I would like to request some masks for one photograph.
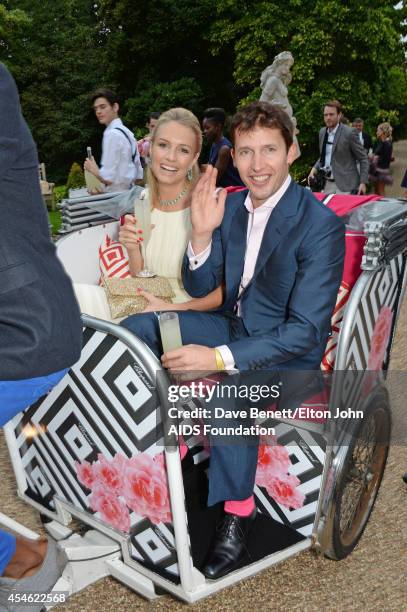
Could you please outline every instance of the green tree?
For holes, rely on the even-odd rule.
[[[75,189],[80,188],[86,186],[85,178],[83,169],[78,163],[74,162],[71,167],[68,175],[66,183],[66,187],[67,191],[70,189]]]
[[[199,113],[207,106],[221,103],[232,112],[242,95],[241,88],[235,84],[232,74],[233,60],[233,49],[223,50],[221,61],[211,55],[211,41],[204,36],[210,26],[217,4],[216,0],[202,0],[194,2],[190,0],[139,0],[135,3],[128,0],[101,0],[101,11],[104,31],[109,33],[106,37],[106,55],[110,61],[106,79],[115,85],[125,99],[133,99],[129,105],[129,117],[137,119],[138,127],[144,126],[146,112],[156,110],[164,110],[170,104],[189,104],[190,109]],[[137,106],[137,113],[132,112]]]
[[[18,55],[21,50],[22,45],[22,41],[30,26],[30,20],[26,13],[22,10],[17,8],[13,10],[8,9],[5,5],[0,3],[0,61],[6,63],[11,70],[14,71],[15,65],[13,61]]]
[[[198,114],[202,107],[203,93],[201,88],[197,82],[192,78],[188,77],[184,77],[175,81],[167,83],[150,83],[146,82],[145,86],[141,88],[137,95],[128,99],[125,106],[126,110],[125,118],[131,126],[144,126],[146,119],[146,109],[153,109],[160,112],[175,106],[183,106]]]
[[[334,0],[288,0],[284,3],[248,0],[225,0],[217,5],[216,14],[207,36],[214,56],[220,56],[225,48],[234,48],[234,77],[237,83],[249,89],[247,99],[257,99],[260,92],[258,82],[261,71],[271,62],[276,54],[284,50],[290,50],[296,61],[292,69],[293,80],[288,93],[298,122],[302,158],[297,164],[303,172],[317,156],[317,131],[322,119],[321,107],[327,99],[338,98],[344,105],[346,115],[351,118],[359,115],[367,119],[367,127],[372,130],[383,115],[397,118],[399,110],[407,99],[407,84],[405,64],[405,47],[400,38],[407,31],[402,22],[407,15],[406,6],[396,9],[392,0],[349,0],[345,3]]]
[[[85,158],[87,144],[96,148],[100,140],[100,132],[91,112],[89,94],[103,81],[103,53],[99,19],[93,0],[43,0],[39,3],[28,0],[7,0],[7,6],[11,13],[15,13],[17,5],[27,16],[29,21],[18,47],[15,43],[10,57],[3,57],[13,72],[20,90],[23,111],[37,144],[41,161],[45,161],[50,178],[58,183],[65,177],[73,159]]]
[[[0,0],[0,57],[13,71],[21,92],[23,109],[53,181],[61,181],[73,161],[83,158],[86,145],[91,145],[97,158],[102,132],[90,111],[88,93],[101,84],[116,89],[124,102],[123,108],[125,121],[138,135],[143,131],[147,113],[177,105],[185,105],[200,116],[205,106],[223,106],[230,114],[245,101],[259,98],[259,75],[279,51],[290,50],[295,58],[289,95],[298,123],[302,156],[293,168],[297,176],[305,173],[317,155],[317,131],[322,122],[321,106],[328,97],[341,99],[348,117],[363,116],[371,133],[379,121],[389,117],[393,123],[407,124],[407,86],[404,44],[400,37],[406,33],[407,8],[403,2],[397,10],[391,0],[287,0],[283,3],[271,0],[208,0],[89,0]]]

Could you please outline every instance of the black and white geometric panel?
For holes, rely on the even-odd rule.
[[[157,570],[157,568],[161,569],[161,573],[174,582],[179,583],[179,572],[174,533],[172,527],[167,524],[160,525],[159,529],[149,521],[145,520],[140,522],[132,531],[131,538],[131,547],[130,554],[133,559]]]
[[[272,468],[270,472],[271,480],[270,494],[266,487],[256,485],[254,491],[256,504],[260,511],[267,514],[273,519],[297,531],[306,537],[311,535],[319,498],[326,451],[326,439],[321,433],[322,426],[317,423],[308,423],[304,427],[268,418],[258,424],[267,428],[275,428],[276,439],[273,443],[288,460],[289,466],[287,474],[281,474],[278,479],[273,479]],[[206,469],[210,455],[204,436],[197,435],[184,435],[184,440],[191,452],[196,465],[203,465]],[[198,398],[191,398],[181,405],[183,409],[190,411],[203,406]],[[192,425],[197,423],[195,419],[183,420],[183,425]],[[326,404],[317,404],[316,409],[327,409]],[[261,462],[261,454],[259,450],[258,473]],[[290,507],[291,500],[297,507]]]
[[[13,420],[16,442],[29,487],[26,494],[49,510],[54,510],[53,499],[55,495],[76,509],[84,510],[107,526],[128,534],[135,559],[149,566],[154,565],[174,581],[178,573],[163,449],[163,438],[158,397],[154,385],[125,344],[112,335],[85,328],[84,343],[80,359],[52,392]],[[149,510],[151,499],[158,499],[161,508],[150,518]]]
[[[346,356],[345,369],[360,370],[367,370],[371,350],[372,338],[376,323],[383,308],[390,309],[393,314],[392,327],[393,332],[400,293],[405,269],[404,262],[405,257],[401,254],[396,257],[384,268],[372,273],[366,284],[353,322]],[[391,332],[388,347],[383,360],[385,364],[388,359],[392,336]]]
[[[54,509],[54,495],[63,500],[73,508],[83,510],[106,526],[129,534],[130,557],[175,582],[179,582],[176,548],[171,516],[161,512],[167,502],[160,497],[168,488],[164,465],[162,428],[159,422],[158,398],[153,382],[147,378],[142,366],[122,342],[112,335],[86,328],[80,360],[49,395],[14,419],[16,441],[28,483],[27,495],[50,510]],[[271,487],[259,485],[255,490],[256,502],[261,512],[307,536],[311,533],[318,501],[325,455],[325,441],[318,428],[302,427],[267,419],[267,425],[276,429],[276,443],[289,465],[284,478],[274,480]],[[197,464],[207,460],[208,454],[202,438],[192,436],[186,440]],[[136,489],[135,497],[145,497],[145,507],[138,506],[117,479],[117,471]],[[148,509],[156,497],[158,510],[154,516]],[[101,473],[108,489],[107,493],[98,486]],[[135,469],[141,475],[136,482],[129,482]],[[185,404],[190,409],[197,406],[197,399]]]
[[[306,537],[311,536],[320,493],[326,449],[326,440],[322,434],[312,428],[303,428],[290,423],[283,423],[272,419],[267,421],[267,427],[274,427],[278,446],[282,447],[287,451],[291,464],[288,470],[289,478],[295,482],[282,482],[277,487],[273,486],[271,490],[267,487],[256,485],[254,492],[257,506],[261,512],[265,512],[273,519],[290,527]],[[294,508],[290,504],[290,499],[295,499]]]

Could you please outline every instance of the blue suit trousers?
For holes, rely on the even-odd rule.
[[[246,500],[253,492],[257,464],[258,446],[258,436],[209,436],[211,450],[209,474],[209,487],[208,506],[227,500]],[[196,344],[213,347],[225,344],[248,335],[240,318],[214,313],[204,313],[192,311],[183,311],[178,313],[183,344]],[[162,348],[157,313],[144,313],[133,315],[121,322],[121,325],[133,332],[151,348],[159,359],[163,353]],[[219,404],[219,398],[213,400],[203,406],[212,412],[217,405],[227,410],[235,410],[246,406],[237,406],[235,399],[224,397]],[[209,423],[217,428],[235,427],[240,424],[249,425],[247,419],[211,418]],[[226,385],[234,385],[235,376],[227,377]]]

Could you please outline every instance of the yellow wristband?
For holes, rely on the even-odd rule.
[[[217,370],[220,371],[224,371],[225,369],[225,364],[220,351],[216,348],[215,349],[215,355]]]

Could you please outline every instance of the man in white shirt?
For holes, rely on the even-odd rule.
[[[362,194],[366,193],[366,185],[368,181],[368,160],[366,152],[355,129],[341,123],[342,113],[340,101],[334,100],[326,103],[323,112],[325,127],[320,129],[319,138],[320,157],[314,165],[308,177],[308,183],[312,186],[314,178],[321,169],[325,172],[326,180],[323,192],[327,194],[340,193],[345,194],[353,193]]]
[[[216,191],[216,169],[209,166],[193,193],[191,207],[192,232],[183,266],[183,279],[186,290],[192,297],[202,297],[217,287],[224,286],[224,303],[218,312],[179,312],[183,348],[162,354],[157,318],[154,313],[134,315],[121,323],[143,339],[161,359],[163,366],[173,372],[192,371],[197,372],[239,370],[242,382],[258,384],[260,375],[279,376],[280,371],[318,370],[330,331],[330,321],[342,275],[344,252],[344,226],[341,220],[313,197],[312,193],[298,186],[289,175],[289,167],[296,155],[291,120],[283,110],[266,102],[255,102],[241,109],[232,120],[233,159],[247,190],[226,197],[226,190]],[[234,442],[208,433],[211,449],[208,506],[224,500],[225,515],[202,572],[210,579],[216,579],[235,569],[246,555],[248,535],[257,514],[253,494],[258,452],[256,436],[235,438]],[[249,400],[229,400],[219,393],[213,404],[204,403],[212,409],[222,396],[222,405],[241,412],[233,423],[244,419],[243,411]],[[211,418],[209,424],[221,428],[228,424],[228,420]]]
[[[96,177],[102,184],[105,192],[116,192],[130,189],[136,180],[144,178],[137,143],[132,132],[125,126],[119,116],[119,102],[115,93],[107,89],[100,89],[93,94],[92,103],[94,111],[99,123],[106,126],[103,136],[101,164],[100,169],[93,158],[84,161],[84,168]]]

